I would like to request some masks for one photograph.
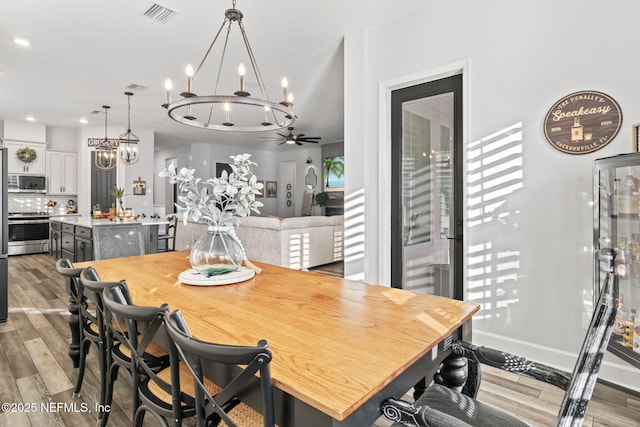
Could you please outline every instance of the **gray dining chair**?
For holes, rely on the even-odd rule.
[[[614,250],[601,250],[600,269],[606,272],[595,308],[572,375],[554,368],[502,351],[481,347],[460,341],[453,342],[452,349],[454,354],[468,358],[468,378],[460,392],[437,384],[430,385],[414,403],[395,398],[388,398],[382,404],[381,409],[386,418],[399,423],[394,425],[433,427],[515,427],[529,425],[515,417],[476,400],[475,398],[480,386],[482,363],[496,368],[530,377],[554,385],[566,391],[558,413],[556,426],[569,427],[577,427],[581,426],[596,383],[599,369],[610,338],[617,311],[619,290],[618,276],[614,273],[615,254]]]
[[[94,259],[97,260],[141,255],[145,255],[144,237],[142,224],[137,222],[123,223],[114,222],[109,224],[93,226],[93,243]]]

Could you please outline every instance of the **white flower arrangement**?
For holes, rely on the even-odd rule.
[[[234,216],[244,217],[249,216],[252,212],[259,213],[259,208],[263,206],[262,202],[256,200],[256,195],[261,195],[263,184],[257,181],[257,177],[251,172],[251,166],[258,165],[250,159],[251,155],[247,153],[229,157],[234,160],[230,165],[232,172],[223,171],[219,178],[210,178],[201,183],[201,179],[194,177],[195,169],[181,168],[180,172],[176,172],[176,167],[173,163],[166,169],[158,174],[162,177],[168,177],[171,184],[178,184],[179,193],[177,207],[179,212],[183,214],[184,224],[189,219],[195,222],[201,222],[216,225],[237,225],[237,220]]]

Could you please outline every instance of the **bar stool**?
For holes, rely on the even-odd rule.
[[[167,217],[169,223],[166,228],[166,232],[158,235],[158,243],[164,240],[165,244],[165,250],[159,250],[159,252],[170,251],[175,251],[176,240],[175,239],[177,228],[177,223],[178,219],[177,215],[171,215]]]

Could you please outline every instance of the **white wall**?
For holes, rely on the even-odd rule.
[[[58,127],[46,126],[46,139],[48,143],[47,149],[51,150],[73,152],[78,152],[80,144],[79,129],[75,128]]]
[[[346,221],[353,221],[354,227],[345,226],[346,275],[389,285],[389,223],[390,183],[387,133],[382,131],[386,112],[379,113],[381,83],[403,81],[463,65],[465,69],[465,163],[467,179],[465,272],[467,299],[483,305],[474,322],[474,341],[511,351],[571,370],[584,332],[582,325],[592,295],[592,160],[632,150],[631,124],[640,121],[640,105],[636,100],[637,72],[635,19],[640,13],[640,4],[625,2],[610,6],[594,0],[515,2],[504,0],[453,0],[436,4],[416,13],[402,15],[402,20],[349,33],[345,41],[345,154],[349,159],[346,181]],[[606,148],[591,154],[569,155],[553,149],[544,136],[542,125],[545,114],[555,101],[570,93],[582,90],[597,90],[612,96],[622,106],[624,121],[620,133]],[[505,195],[490,201],[489,181],[475,178],[476,161],[490,162],[490,154],[511,150],[518,166],[512,175],[504,178]],[[608,354],[600,377],[640,391],[640,372]],[[503,221],[496,220],[491,202],[498,200]]]

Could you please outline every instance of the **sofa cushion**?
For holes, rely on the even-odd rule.
[[[306,216],[302,217],[295,217],[285,218],[281,223],[281,230],[292,229],[296,229],[312,227],[330,226],[334,226],[334,222],[331,217],[321,216]]]
[[[278,231],[282,229],[281,224],[282,222],[279,218],[275,217],[248,216],[239,218],[239,226],[249,227],[269,229]]]

